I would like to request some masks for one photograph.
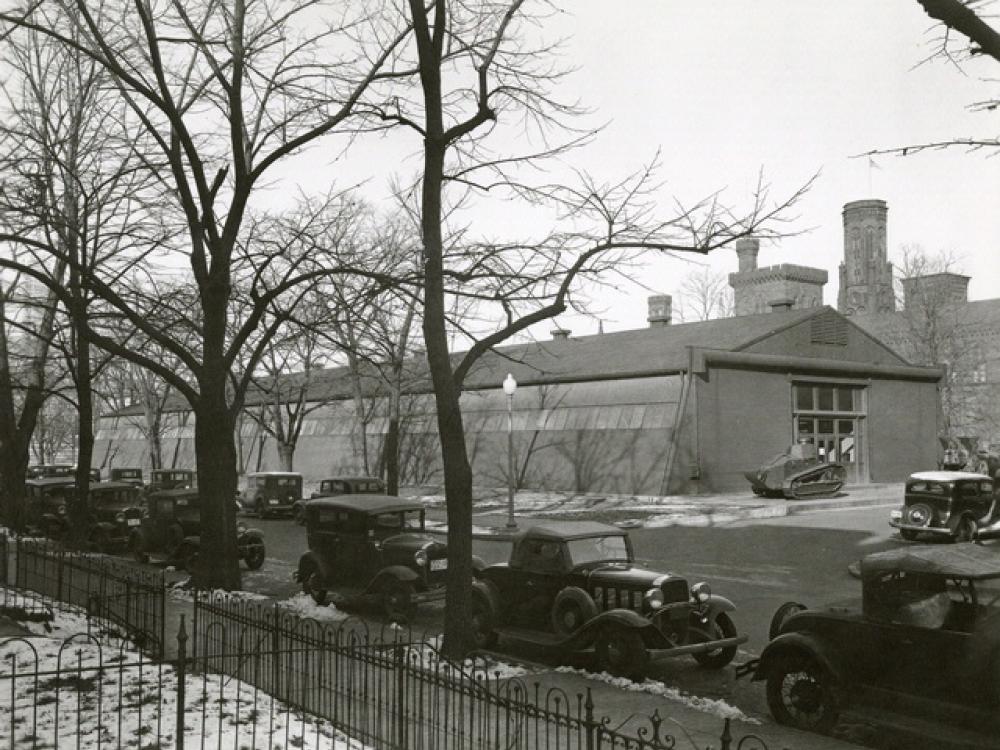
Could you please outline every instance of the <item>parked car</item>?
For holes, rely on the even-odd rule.
[[[316,499],[326,497],[332,497],[349,494],[375,494],[384,495],[386,491],[385,483],[379,478],[366,476],[339,476],[321,480],[317,491],[311,492],[310,499]],[[305,523],[305,517],[303,513],[305,500],[293,504],[293,514],[296,520],[300,525]]]
[[[303,479],[301,474],[296,472],[268,471],[262,472],[248,473],[245,478],[245,488],[242,493],[240,503],[243,509],[253,512],[261,519],[271,515],[293,514],[295,505],[302,502],[302,489]]]
[[[442,599],[448,562],[446,544],[425,532],[424,508],[420,503],[385,495],[346,495],[312,500],[304,504],[308,549],[301,557],[294,577],[319,605],[332,601],[348,606],[374,601],[380,604],[386,615],[394,619],[409,618],[418,604]]]
[[[122,481],[131,483],[140,487],[143,487],[143,469],[136,467],[114,467],[110,469],[110,481]]]
[[[55,477],[39,477],[27,479],[25,483],[26,513],[26,521],[29,528],[48,537],[57,539],[62,537],[67,527],[67,504],[75,494],[75,482],[73,476],[57,476]]]
[[[127,513],[131,510],[143,506],[139,488],[131,482],[108,481],[95,483],[90,486],[88,497],[88,514],[89,524],[87,537],[91,550],[109,553],[122,552],[127,546],[131,528],[127,519]]]
[[[771,628],[771,639],[759,658],[740,669],[752,673],[754,680],[765,680],[769,710],[779,723],[816,731],[827,731],[835,725],[841,711],[852,706],[868,705],[925,716],[932,711],[939,717],[957,719],[964,723],[989,722],[1000,706],[1000,560],[995,551],[979,545],[946,546],[920,545],[869,555],[861,560],[862,606],[809,609],[798,603],[786,603],[775,614]]]
[[[483,568],[474,582],[471,627],[477,647],[490,648],[501,636],[531,642],[567,653],[594,647],[599,667],[615,675],[641,680],[651,660],[689,654],[702,666],[717,669],[727,665],[747,636],[739,635],[730,615],[736,608],[729,600],[712,593],[707,583],[690,584],[681,576],[636,567],[629,535],[618,528],[594,522],[551,522],[531,527],[514,537],[509,561]]]
[[[148,493],[171,489],[194,488],[197,484],[197,476],[196,471],[188,469],[178,469],[151,469],[149,484],[145,487]]]
[[[126,513],[126,522],[131,528],[128,543],[129,550],[138,562],[147,562],[154,557],[189,571],[193,570],[200,548],[200,516],[202,500],[196,488],[177,488],[153,492],[147,495],[145,509],[132,509]],[[237,545],[241,558],[250,570],[257,570],[263,565],[266,552],[263,534],[259,530],[250,528],[241,522],[237,526]]]
[[[912,474],[906,482],[903,508],[891,510],[889,522],[892,527],[897,528],[904,539],[913,541],[920,535],[934,536],[960,542],[972,541],[977,538],[1000,534],[1000,502],[992,480],[984,474],[953,471],[927,471]]]
[[[71,464],[39,464],[29,466],[26,471],[26,478],[32,479],[37,478],[70,477],[74,476],[75,472],[75,466]]]

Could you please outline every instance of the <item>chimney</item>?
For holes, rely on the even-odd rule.
[[[669,295],[655,295],[647,297],[648,311],[647,321],[651,327],[660,326],[665,326],[671,324],[672,308],[672,297]]]
[[[792,310],[795,302],[792,298],[783,297],[771,300],[768,304],[771,309],[771,312],[780,312]]]
[[[571,329],[566,329],[558,327],[551,330],[550,333],[553,340],[568,340],[571,333]]]
[[[736,240],[735,247],[738,258],[739,264],[738,268],[739,272],[745,272],[757,270],[757,258],[759,251],[759,239],[747,237]]]

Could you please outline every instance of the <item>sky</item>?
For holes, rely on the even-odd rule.
[[[1000,64],[977,63],[959,67],[942,59],[929,60],[941,31],[913,0],[874,3],[869,0],[716,0],[710,3],[675,0],[574,0],[542,30],[565,40],[565,60],[579,68],[564,84],[566,93],[594,110],[594,121],[609,123],[594,143],[574,155],[574,165],[609,181],[639,169],[660,150],[663,186],[658,197],[668,209],[675,199],[688,205],[719,190],[733,206],[747,206],[761,171],[775,198],[789,195],[818,172],[817,182],[797,207],[795,228],[806,232],[761,246],[759,266],[792,263],[825,269],[829,275],[823,302],[837,306],[838,266],[843,256],[841,207],[851,201],[876,197],[888,203],[888,250],[891,261],[905,245],[917,245],[930,254],[947,251],[959,260],[956,271],[970,275],[970,299],[996,298],[1000,282],[1000,158],[958,148],[899,156],[855,157],[867,152],[954,138],[996,136],[996,112],[972,113],[968,106],[997,93],[987,76],[1000,77]],[[705,258],[690,256],[683,260],[649,256],[640,281],[594,298],[605,331],[645,327],[648,294],[676,294],[683,280],[703,263],[724,274],[737,270],[735,251],[723,249]],[[385,195],[389,176],[417,170],[416,141],[386,138],[353,146],[348,156],[330,156],[323,174],[335,174],[340,183],[366,181],[363,189],[373,196]],[[557,324],[578,336],[598,332],[598,320],[568,313],[534,331],[542,339]],[[312,160],[308,183],[320,172]],[[498,217],[480,216],[485,225]]]

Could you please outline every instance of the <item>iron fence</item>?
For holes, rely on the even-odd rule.
[[[72,551],[51,540],[24,538],[15,539],[11,553],[11,542],[3,537],[5,574],[4,596],[30,604],[34,614],[50,613],[53,601],[77,608],[91,617],[118,628],[136,645],[146,650],[150,656],[158,658],[164,656],[166,591],[164,573],[135,567],[122,560],[97,553]]]

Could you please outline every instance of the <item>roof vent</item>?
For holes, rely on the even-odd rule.
[[[570,337],[571,331],[570,329],[559,328],[555,328],[550,331],[553,340],[566,340]]]
[[[846,346],[848,342],[847,320],[832,311],[828,311],[813,317],[810,322],[810,343],[818,344]]]

